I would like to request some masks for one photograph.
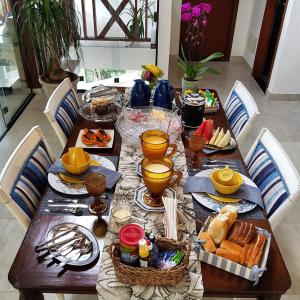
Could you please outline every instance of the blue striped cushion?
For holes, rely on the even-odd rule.
[[[287,187],[277,166],[273,160],[271,156],[263,145],[259,142],[251,156],[247,166],[251,178],[256,184],[260,190],[265,206],[268,217],[269,217],[286,201],[289,196],[289,192]]]
[[[13,186],[10,196],[29,218],[31,219],[41,199],[47,185],[47,170],[52,164],[52,162],[46,147],[42,140],[35,148],[28,157],[23,166]]]
[[[69,137],[74,126],[78,119],[78,111],[79,107],[75,96],[72,90],[70,90],[64,97],[60,103],[57,109],[55,114],[55,118],[58,123],[63,131],[67,137]]]
[[[235,136],[236,137],[237,137],[249,119],[249,116],[247,111],[245,107],[238,94],[234,91],[233,91],[230,97],[226,107],[225,110],[228,121],[231,128]]]

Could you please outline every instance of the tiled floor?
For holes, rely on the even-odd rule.
[[[300,169],[300,135],[299,131],[300,125],[300,102],[292,102],[282,101],[270,102],[257,85],[251,76],[251,71],[247,64],[240,60],[234,60],[230,63],[224,62],[213,63],[214,67],[220,70],[221,75],[215,76],[208,75],[203,82],[203,87],[213,88],[217,90],[223,103],[236,79],[242,81],[250,91],[257,103],[261,113],[242,148],[243,154],[246,154],[248,149],[263,126],[269,128],[282,144],[289,154],[299,171]],[[0,170],[2,169],[10,154],[19,142],[30,129],[35,125],[39,125],[45,134],[56,155],[59,155],[62,149],[56,137],[54,132],[48,123],[42,112],[45,106],[46,102],[42,94],[38,94],[32,101],[7,135],[0,143]],[[300,231],[300,203],[297,203],[294,210],[281,223],[275,231],[276,238],[282,252],[293,282],[292,287],[283,299],[295,300],[300,298],[300,275],[300,258],[299,254],[300,240],[296,233]],[[7,274],[15,255],[24,235],[25,234],[8,212],[0,204],[0,300],[11,300],[18,299],[18,295],[9,283],[7,279]],[[181,86],[181,75],[174,61],[171,61],[169,74],[170,80],[176,88]],[[94,296],[78,296],[74,295],[65,297],[70,300],[98,299]],[[46,300],[55,299],[55,295],[46,295]]]

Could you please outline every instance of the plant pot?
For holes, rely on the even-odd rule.
[[[183,91],[190,89],[188,90],[193,90],[194,92],[198,92],[198,90],[200,86],[200,80],[187,80],[183,78],[182,79],[182,92],[185,92]]]
[[[52,94],[57,87],[58,87],[60,83],[50,83],[43,80],[41,76],[39,77],[39,81],[42,86],[44,92],[47,98],[48,100]],[[79,82],[79,78],[76,74],[68,72],[70,79],[74,79],[72,80],[72,84],[76,92],[77,92],[77,83]]]

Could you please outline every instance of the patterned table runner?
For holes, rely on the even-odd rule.
[[[191,252],[190,258],[190,262],[182,280],[177,285],[161,286],[146,286],[130,285],[119,282],[116,277],[112,261],[108,252],[109,245],[117,238],[118,226],[111,217],[110,219],[104,247],[101,257],[101,266],[99,272],[97,284],[98,297],[103,300],[110,299],[173,299],[201,299],[203,294],[201,267],[194,252]],[[132,208],[134,216],[147,220],[147,224],[151,227],[155,235],[159,236],[163,231],[163,213],[157,213],[144,211],[134,203],[134,195],[136,188],[143,186],[143,180],[136,173],[136,168],[135,163],[141,161],[143,157],[141,151],[134,148],[122,145],[120,156],[119,167],[122,177],[116,187],[113,203],[113,207],[123,202],[129,203]],[[183,187],[184,181],[187,176],[186,162],[184,148],[182,141],[177,141],[178,151],[174,158],[175,168],[183,172],[183,178],[179,186],[175,187],[179,204],[183,205],[191,209],[193,208],[192,198],[190,194],[183,195]],[[197,234],[194,219],[183,211],[179,210],[179,220],[178,229],[179,239],[195,239]]]

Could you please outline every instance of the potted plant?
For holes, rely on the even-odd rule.
[[[70,78],[75,88],[79,80],[77,75],[73,73],[65,71],[62,66],[62,63],[67,63],[71,60],[70,53],[71,45],[74,49],[78,60],[82,59],[82,54],[80,44],[80,25],[76,10],[70,0],[23,0],[21,4],[17,17],[17,22],[19,23],[21,31],[27,30],[29,35],[30,41],[35,53],[39,74],[39,80],[47,97],[49,97],[57,86],[66,78]]]
[[[186,31],[185,48],[188,49],[187,54],[184,50],[183,46],[181,46],[181,51],[183,59],[179,57],[179,65],[182,69],[184,73],[182,80],[182,90],[184,91],[188,89],[191,90],[198,91],[200,82],[203,77],[204,73],[209,72],[214,74],[218,74],[220,73],[216,70],[207,66],[207,62],[223,57],[223,54],[219,52],[214,53],[207,57],[199,61],[192,61],[192,53],[199,51],[200,58],[203,56],[204,36],[205,29],[207,25],[207,15],[212,11],[212,5],[207,3],[203,3],[193,6],[189,2],[183,4],[181,7],[181,20],[187,23],[188,26]]]

